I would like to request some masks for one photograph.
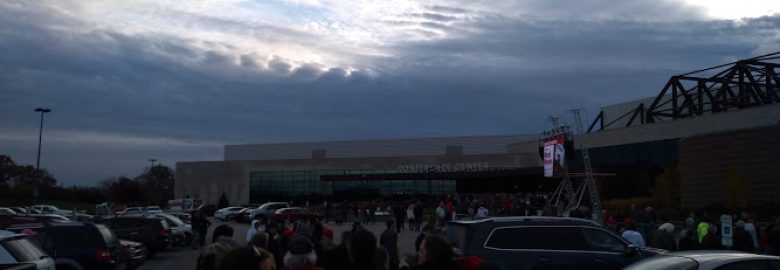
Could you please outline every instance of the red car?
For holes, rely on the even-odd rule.
[[[300,207],[291,207],[289,208],[282,208],[277,210],[272,214],[270,215],[270,219],[277,222],[283,222],[288,219],[292,222],[299,220],[310,219],[319,219],[319,214],[311,212],[308,209]]]

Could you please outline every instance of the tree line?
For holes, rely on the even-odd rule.
[[[65,187],[58,185],[57,179],[45,169],[37,169],[30,165],[22,165],[15,163],[11,157],[0,154],[0,199],[0,203],[5,204],[13,203],[19,205],[31,204],[34,200],[38,202],[55,201],[62,201],[82,203],[97,204],[104,202],[108,202],[132,205],[155,205],[164,206],[168,200],[173,198],[174,186],[174,174],[170,167],[162,165],[157,165],[144,169],[142,173],[132,178],[124,176],[100,181],[98,185],[93,187],[85,187],[73,186]]]

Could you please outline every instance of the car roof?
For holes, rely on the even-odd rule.
[[[258,207],[258,208],[269,205],[282,204],[289,204],[286,202],[267,202],[263,204]]]
[[[760,255],[735,251],[683,251],[681,252],[673,252],[665,254],[665,256],[672,256],[688,258],[695,261],[702,266],[711,266],[710,269],[728,263],[752,259],[754,260],[758,259],[765,260],[780,260],[780,257],[772,256]]]
[[[282,210],[286,210],[299,209],[305,209],[307,208],[299,207],[284,207],[286,208],[281,208],[276,211]]]
[[[580,218],[561,217],[543,216],[510,216],[508,217],[494,217],[476,220],[469,220],[451,221],[450,224],[469,225],[489,224],[502,225],[536,224],[543,225],[581,225],[596,226],[600,227],[601,225],[594,221]]]
[[[4,239],[16,236],[19,236],[20,234],[5,230],[0,230],[0,239]]]
[[[33,228],[56,227],[81,227],[94,225],[95,224],[73,221],[67,222],[58,222],[46,224],[38,223],[20,223],[9,226],[9,228],[20,229],[29,228]]]

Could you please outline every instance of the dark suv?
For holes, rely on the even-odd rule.
[[[157,252],[166,250],[172,242],[169,225],[163,219],[155,217],[135,216],[120,216],[96,221],[97,223],[104,224],[116,233],[119,238],[142,243],[148,250],[150,258]]]
[[[620,237],[592,221],[582,219],[550,217],[505,217],[471,221],[455,221],[448,224],[447,237],[459,255],[481,257],[487,264],[485,269],[620,269],[636,261],[659,254],[662,250],[636,248]]]
[[[54,262],[57,270],[96,269],[116,269],[124,267],[124,261],[119,255],[121,247],[117,238],[111,230],[101,224],[70,222],[68,223],[54,223],[44,226],[37,224],[19,224],[11,226],[9,230],[19,232],[29,229],[35,232],[33,237],[39,244],[45,252],[54,258]]]

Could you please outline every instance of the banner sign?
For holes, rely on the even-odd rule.
[[[730,215],[723,215],[720,217],[721,225],[721,232],[722,238],[721,245],[729,247],[733,246],[733,223],[732,216]]]
[[[477,172],[488,171],[489,167],[487,162],[473,162],[471,163],[457,163],[427,164],[412,164],[400,165],[397,169],[399,173],[426,173],[449,172]]]
[[[565,136],[558,136],[550,139],[544,142],[544,176],[549,178],[556,177],[562,177],[566,173],[564,169],[565,167],[565,155],[566,157],[564,142],[565,144]]]

